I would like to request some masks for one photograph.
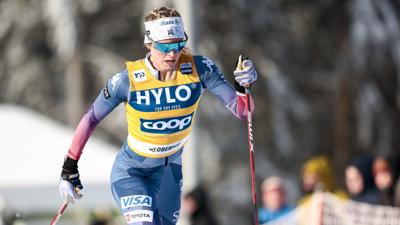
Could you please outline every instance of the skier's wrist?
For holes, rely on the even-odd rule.
[[[236,91],[242,94],[245,94],[245,87],[240,85],[238,82],[234,81],[234,87]]]
[[[78,160],[75,160],[67,156],[64,161],[64,163],[62,169],[62,174],[69,174],[69,175],[78,173],[78,164],[77,166]]]

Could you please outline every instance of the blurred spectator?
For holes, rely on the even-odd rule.
[[[216,221],[208,204],[208,198],[206,193],[203,188],[199,186],[184,196],[183,203],[183,207],[188,213],[190,217],[190,221],[191,225],[217,225]]]
[[[264,180],[261,187],[262,195],[262,200],[263,206],[259,210],[259,220],[260,224],[266,223],[270,221],[278,218],[288,213],[293,210],[293,207],[289,206],[287,203],[286,195],[287,197],[286,189],[280,177],[271,177]]]
[[[109,225],[112,218],[111,212],[109,210],[103,209],[96,209],[93,214],[93,216],[91,220],[90,225]]]
[[[368,203],[373,204],[379,204],[379,193],[375,185],[373,178],[372,172],[372,168],[373,158],[367,155],[363,155],[356,158],[352,160],[350,164],[346,167],[345,174],[346,186],[352,200],[360,202]]]
[[[397,179],[397,181],[394,187],[394,206],[399,207],[400,207],[400,179]]]
[[[12,211],[8,211],[4,216],[3,221],[4,225],[25,225],[26,223],[24,222],[21,214],[17,212]]]
[[[396,154],[390,155],[391,169],[392,167],[393,171],[392,169],[393,178],[393,202],[394,206],[399,207],[400,207],[400,164],[400,154],[398,153],[394,153]]]
[[[325,156],[317,156],[310,159],[303,165],[301,177],[303,196],[299,201],[299,205],[302,205],[308,202],[312,196],[313,193],[318,191],[325,192],[329,192],[333,194],[342,199],[347,199],[347,194],[343,191],[337,189],[335,182],[335,178],[333,170],[327,157]]]
[[[383,205],[392,206],[394,205],[394,188],[393,181],[394,183],[393,171],[388,160],[388,159],[383,156],[379,156],[374,159],[373,163],[372,170],[374,181],[375,184],[380,194],[379,204]]]

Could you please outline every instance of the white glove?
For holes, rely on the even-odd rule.
[[[81,199],[82,198],[82,194],[78,193],[79,189],[76,188],[68,181],[62,179],[60,180],[59,189],[59,193],[62,198],[70,203],[75,203],[76,198],[77,199]]]
[[[248,59],[246,59],[242,61],[242,57],[240,55],[236,70],[233,72],[235,77],[235,80],[240,84],[238,85],[246,87],[248,86],[257,79],[257,73],[255,69],[252,61]]]

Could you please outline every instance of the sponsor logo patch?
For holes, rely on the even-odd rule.
[[[193,113],[188,115],[176,117],[167,118],[154,120],[140,119],[141,125],[140,124],[141,131],[152,133],[156,133],[163,134],[173,133],[181,131],[187,128],[191,125],[193,114]]]
[[[182,63],[181,65],[180,63],[181,73],[184,74],[192,74],[193,72],[192,68],[192,64],[190,63]]]
[[[160,25],[162,26],[169,25],[174,25],[176,22],[172,20],[170,21],[161,21]],[[175,20],[178,21],[179,23],[179,20]]]
[[[175,86],[155,88],[154,89],[135,91],[131,92],[131,97],[129,102],[132,107],[137,110],[146,112],[161,111],[178,109],[185,108],[191,106],[196,103],[199,98],[201,94],[201,85],[198,83],[189,83]]]
[[[153,222],[153,212],[149,210],[134,210],[136,211],[131,211],[124,213],[125,221],[126,219],[127,224],[130,224],[138,222]]]
[[[106,82],[104,89],[103,87],[103,93],[105,98],[107,99],[111,97],[111,96],[108,89],[107,84]]]
[[[174,36],[174,32],[173,29],[169,29],[168,32],[167,30],[168,36]]]
[[[155,153],[160,153],[167,152],[173,150],[180,145],[180,141],[179,143],[165,147],[157,147],[149,148],[149,150]]]
[[[221,73],[217,67],[211,60],[206,57],[203,56],[203,58],[202,63],[206,65],[209,69],[210,72],[213,73],[221,74]]]
[[[141,70],[137,70],[133,71],[133,77],[136,83],[137,82],[142,82],[146,80],[146,77],[145,72],[142,68]]]
[[[151,207],[152,203],[152,197],[145,195],[131,195],[133,196],[129,196],[121,197],[121,205],[122,209],[124,209],[137,206],[146,206]]]
[[[112,91],[115,91],[116,84],[119,79],[121,74],[120,73],[113,76],[111,81],[112,85]]]
[[[173,222],[177,222],[180,214],[180,213],[179,209],[177,212],[176,210],[173,214],[173,218],[174,216],[173,221]]]

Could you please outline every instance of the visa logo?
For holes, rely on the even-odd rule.
[[[126,196],[121,198],[121,203],[122,209],[124,209],[137,206],[146,206],[151,207],[152,203],[152,197],[145,195],[134,195],[130,196]]]

